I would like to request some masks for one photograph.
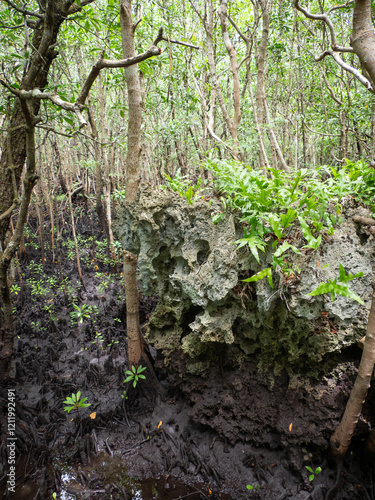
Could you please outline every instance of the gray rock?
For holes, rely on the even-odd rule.
[[[233,215],[226,215],[221,223],[213,224],[211,214],[222,209],[217,201],[199,201],[191,205],[177,194],[166,190],[152,190],[148,188],[142,190],[134,204],[122,203],[115,229],[124,248],[138,255],[140,285],[144,294],[159,296],[158,305],[149,322],[147,336],[150,343],[163,352],[167,363],[173,364],[173,352],[185,353],[184,368],[189,372],[198,374],[207,369],[211,362],[217,362],[218,345],[226,349],[225,361],[232,364],[256,357],[260,365],[266,367],[272,366],[276,373],[284,369],[306,368],[310,373],[318,373],[323,359],[328,355],[356,343],[365,333],[372,292],[372,264],[375,247],[372,237],[366,237],[364,229],[357,227],[352,221],[353,214],[369,215],[366,209],[356,206],[351,199],[343,201],[345,220],[333,235],[328,237],[317,252],[301,248],[301,255],[287,254],[291,267],[302,271],[287,279],[278,268],[273,273],[274,289],[270,287],[266,279],[253,283],[243,283],[243,279],[270,265],[272,255],[270,250],[272,241],[260,265],[246,249],[237,250],[234,242],[242,236],[242,228]],[[333,303],[329,294],[316,297],[306,296],[322,282],[339,277],[339,262],[343,265],[347,273],[363,272],[363,277],[350,282],[351,289],[365,301],[364,307],[350,299],[338,296]],[[301,234],[294,229],[294,245],[301,247],[305,244]]]

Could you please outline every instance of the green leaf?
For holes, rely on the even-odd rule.
[[[319,247],[321,243],[322,237],[320,234],[317,239],[312,236],[310,229],[304,218],[299,216],[298,218],[303,232],[303,234],[308,243],[308,244],[303,247],[306,248],[311,248],[315,250],[316,251]]]
[[[363,272],[360,272],[354,275],[350,274],[346,275],[345,270],[341,263],[339,264],[340,268],[340,277],[339,281],[342,283],[347,283],[347,282],[359,277],[361,277],[363,276]]]
[[[311,467],[307,466],[304,467],[310,472],[313,473],[313,469]]]
[[[294,253],[299,254],[301,253],[298,248],[293,245],[290,244],[286,241],[275,251],[274,256],[275,258],[279,257],[289,249],[291,249]]]
[[[315,289],[311,292],[306,295],[311,296],[316,296],[321,295],[326,293],[330,293],[332,290],[332,283],[330,282],[326,283],[322,283]]]
[[[108,4],[110,7],[114,7],[114,0],[108,0]]]
[[[273,214],[271,214],[268,219],[273,230],[278,239],[281,239],[283,235],[282,234],[282,227],[280,221],[280,220],[277,215]]]
[[[297,215],[297,213],[296,211],[292,209],[288,209],[287,213],[285,214],[280,214],[280,218],[282,225],[285,229],[289,227],[295,219]]]
[[[334,291],[334,292],[338,294],[356,301],[362,305],[364,305],[364,303],[362,299],[356,294],[346,285],[341,285],[335,284]]]
[[[123,383],[127,383],[131,381],[132,379],[133,381],[134,376],[132,375],[128,376],[123,382]]]
[[[258,263],[260,264],[260,260],[258,250],[265,252],[266,243],[258,236],[256,235],[246,235],[245,237],[235,242],[238,244],[238,248],[240,248],[246,245],[249,246],[251,252]]]
[[[340,285],[336,283],[336,280],[326,283],[322,283],[315,289],[307,295],[310,296],[315,296],[327,293],[331,293],[333,302],[336,294],[338,294],[348,298],[350,298],[358,302],[362,305],[364,305],[363,300],[356,294],[346,285]]]
[[[190,185],[185,194],[187,200],[189,204],[192,204],[192,200],[194,192],[192,185],[191,187]]]
[[[312,475],[309,476],[309,480],[310,482],[313,481],[314,477],[315,477],[313,473]]]
[[[315,474],[319,474],[322,470],[322,468],[321,467],[317,467],[315,470]]]
[[[271,287],[272,288],[273,288],[272,275],[272,268],[270,267],[260,271],[251,277],[241,281],[248,282],[255,282],[267,277],[269,283]]]

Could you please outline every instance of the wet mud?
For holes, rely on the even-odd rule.
[[[229,353],[222,353],[217,366],[202,377],[187,376],[184,372],[184,359],[178,352],[172,357],[174,369],[165,369],[161,354],[148,347],[161,388],[158,392],[150,388],[147,379],[133,390],[123,383],[128,369],[125,320],[126,307],[120,269],[114,270],[104,249],[101,253],[82,242],[81,249],[85,289],[79,284],[74,259],[68,259],[69,245],[63,247],[62,277],[49,257],[43,266],[36,245],[27,247],[28,253],[21,266],[23,276],[14,282],[20,289],[14,297],[17,334],[13,378],[0,394],[1,434],[0,498],[33,499],[83,499],[155,499],[159,500],[200,499],[322,500],[327,499],[375,499],[375,477],[373,464],[361,459],[361,444],[375,418],[374,385],[371,389],[350,450],[340,472],[328,460],[329,437],[337,424],[354,381],[360,355],[354,348],[344,352],[334,361],[340,368],[334,385],[331,377],[307,382],[302,376],[283,374],[277,377],[259,372],[256,362],[233,365]],[[7,490],[7,388],[14,388],[16,395],[16,495]],[[80,390],[90,407],[64,412],[63,400]],[[142,324],[146,323],[157,302],[157,297],[144,297],[140,294]],[[73,304],[92,306],[96,313],[83,318],[82,323],[72,321]],[[312,480],[306,466],[321,469]],[[83,224],[79,231],[89,239],[90,232]],[[36,242],[31,225],[29,241]],[[44,294],[36,293],[38,283]]]

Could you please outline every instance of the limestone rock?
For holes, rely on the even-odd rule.
[[[117,234],[124,248],[138,254],[140,285],[144,294],[159,296],[158,307],[149,321],[147,336],[150,343],[163,352],[167,363],[173,364],[173,352],[184,352],[184,369],[195,374],[201,373],[221,356],[221,362],[235,364],[254,357],[264,367],[272,366],[276,372],[285,369],[305,368],[312,373],[318,373],[321,361],[331,353],[339,351],[357,342],[365,333],[371,297],[375,245],[372,237],[351,221],[354,214],[369,215],[367,210],[357,206],[349,199],[344,207],[345,220],[332,236],[328,237],[316,253],[302,248],[301,255],[290,255],[291,267],[301,270],[292,278],[286,279],[279,270],[273,271],[274,289],[264,280],[249,284],[241,281],[271,264],[271,245],[259,265],[248,251],[236,249],[235,241],[242,236],[242,230],[234,215],[226,215],[218,225],[212,222],[212,213],[222,210],[218,201],[198,201],[191,205],[177,194],[167,190],[152,190],[148,188],[142,190],[134,204],[122,203],[117,222]],[[365,301],[364,307],[350,299],[339,296],[332,302],[330,295],[312,297],[306,296],[322,282],[339,277],[339,262],[343,265],[347,273],[363,272],[363,277],[350,282],[351,289]]]

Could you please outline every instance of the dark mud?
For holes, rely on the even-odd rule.
[[[46,262],[42,265],[36,234],[36,225],[31,219],[26,257],[21,266],[22,276],[16,279],[13,291],[17,328],[16,351],[12,386],[16,391],[16,476],[17,492],[12,496],[7,489],[7,388],[1,388],[1,434],[0,498],[33,499],[51,499],[54,492],[59,499],[156,499],[160,500],[195,499],[262,499],[266,500],[375,499],[373,464],[361,462],[360,446],[369,428],[369,422],[375,425],[374,389],[371,390],[351,448],[339,477],[339,485],[329,494],[336,480],[336,469],[329,466],[327,456],[329,438],[341,415],[354,380],[360,352],[353,348],[336,360],[340,366],[340,376],[335,385],[328,377],[309,383],[296,375],[275,377],[258,373],[255,362],[233,367],[229,351],[218,357],[218,366],[203,378],[183,376],[184,358],[175,354],[173,373],[166,372],[160,355],[149,349],[163,390],[158,393],[150,389],[146,380],[124,396],[127,362],[125,318],[126,307],[119,268],[115,271],[107,255],[105,244],[86,227],[83,221],[78,223],[85,288],[79,283],[69,232],[65,232],[61,261],[63,276],[59,276],[57,260],[53,263],[50,248],[46,246]],[[92,406],[69,413],[63,411],[64,399],[79,390]],[[80,323],[72,324],[73,304],[92,306],[94,312]],[[156,303],[156,299],[140,295],[142,324],[146,322]],[[323,470],[310,481],[306,465],[315,470],[319,465]]]

